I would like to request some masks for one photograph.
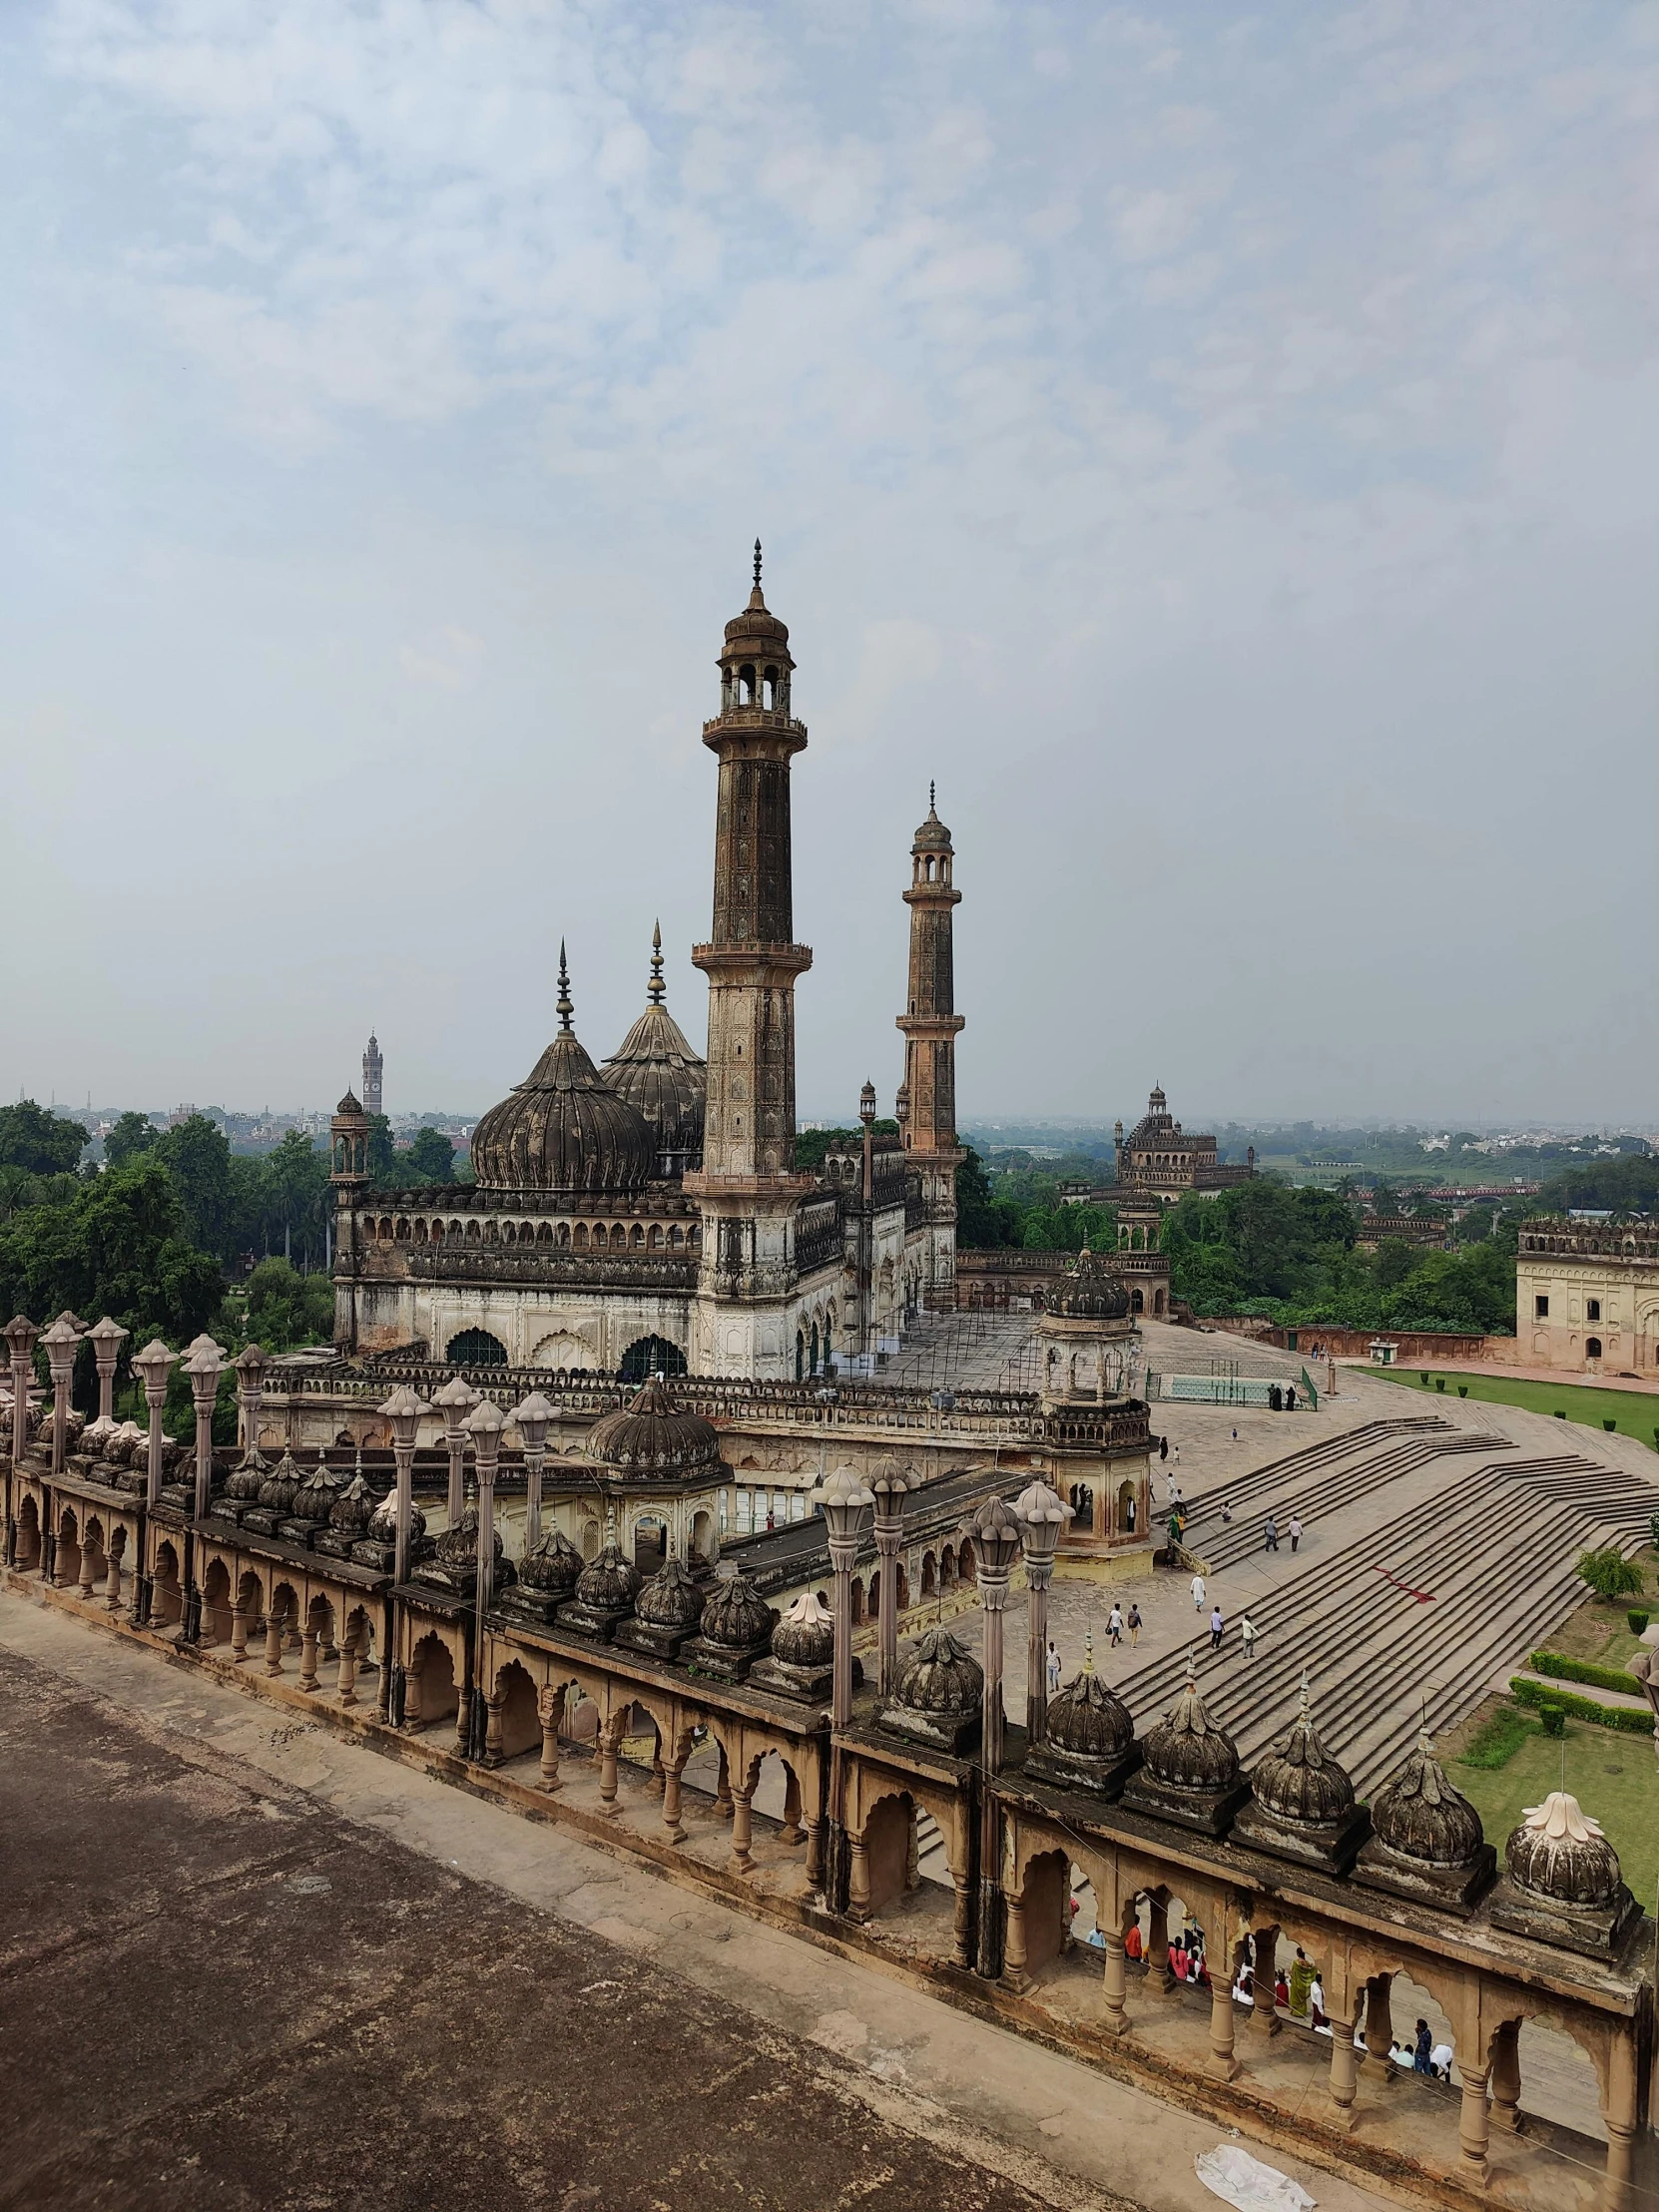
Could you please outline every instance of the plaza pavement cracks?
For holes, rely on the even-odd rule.
[[[44,1602],[8,1595],[0,1604],[0,1648],[32,1664],[45,1697],[55,1677],[165,1741],[179,1756],[272,1778],[351,1823],[381,1834],[446,1870],[590,1933],[824,2052],[837,2082],[885,2123],[1004,2176],[1043,2202],[1080,2212],[1124,2197],[1147,2212],[1215,2212],[1193,2169],[1196,2155],[1228,2137],[1214,2125],[999,2027],[971,2017],[864,1962],[821,1949],[577,1839],[390,1760],[315,1723],[290,1719],[215,1680],[72,1620]],[[1388,2198],[1269,2148],[1258,2155],[1301,2181],[1326,2212],[1377,2212]],[[1309,2095],[1321,2093],[1327,2061],[1323,2052],[1311,2061]]]

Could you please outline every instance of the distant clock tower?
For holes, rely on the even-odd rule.
[[[383,1059],[375,1035],[371,1032],[362,1060],[362,1111],[371,1118],[378,1117],[383,1113],[382,1093]]]

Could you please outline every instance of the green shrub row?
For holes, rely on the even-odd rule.
[[[1581,1683],[1636,1697],[1645,1696],[1642,1684],[1631,1674],[1623,1670],[1547,1651],[1535,1651],[1529,1654],[1529,1664],[1534,1672],[1557,1679]]]
[[[1543,1684],[1517,1677],[1511,1679],[1510,1691],[1518,1701],[1541,1711],[1548,1706],[1611,1730],[1646,1735],[1653,1734],[1654,1721],[1651,1712],[1622,1707],[1608,1707],[1570,1693],[1554,1691]]]

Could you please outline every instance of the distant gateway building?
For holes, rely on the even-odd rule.
[[[1218,1165],[1216,1137],[1212,1134],[1189,1134],[1169,1115],[1165,1093],[1157,1086],[1150,1094],[1147,1112],[1125,1139],[1121,1120],[1114,1130],[1115,1188],[1098,1195],[1117,1202],[1141,1197],[1168,1206],[1190,1191],[1210,1194],[1248,1182],[1255,1174],[1255,1148],[1250,1146],[1245,1167]]]
[[[565,949],[560,948],[558,1031],[526,1079],[477,1123],[470,1146],[477,1187],[375,1192],[366,1177],[367,1114],[379,1105],[380,1054],[370,1039],[361,1104],[348,1092],[332,1121],[337,1346],[351,1354],[424,1346],[428,1358],[463,1365],[794,1380],[872,1352],[923,1302],[953,1303],[955,1266],[954,1040],[963,1023],[953,1006],[953,845],[932,805],[911,845],[909,981],[898,1138],[873,1136],[874,1090],[864,1086],[862,1143],[830,1155],[817,1175],[797,1172],[794,987],[814,955],[794,938],[790,766],[809,738],[791,712],[789,632],[763,601],[758,550],[749,606],[725,628],[719,713],[702,731],[719,764],[712,931],[691,955],[709,979],[709,1056],[701,1059],[665,1008],[658,934],[645,1011],[601,1070],[576,1036]]]

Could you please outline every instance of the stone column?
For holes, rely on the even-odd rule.
[[[542,1742],[539,1783],[541,1789],[548,1794],[555,1793],[560,1786],[559,1771],[558,1728],[564,1712],[565,1694],[563,1690],[544,1687],[538,1699],[538,1716],[542,1730]]]
[[[483,1755],[485,1765],[492,1768],[500,1766],[504,1759],[504,1738],[502,1720],[502,1701],[498,1695],[488,1694],[485,1701],[486,1720]]]
[[[265,1664],[267,1676],[277,1677],[283,1672],[282,1653],[282,1615],[276,1609],[275,1600],[272,1609],[268,1612],[266,1620]]]
[[[866,1923],[869,1919],[869,1874],[867,1846],[861,1833],[850,1833],[849,1838],[848,1916],[855,1922]]]
[[[105,1595],[105,1608],[113,1613],[120,1610],[122,1593],[122,1579],[121,1556],[114,1542],[115,1533],[112,1529],[107,1555],[108,1567]]]
[[[207,1520],[212,1486],[212,1421],[223,1360],[219,1347],[207,1339],[199,1339],[185,1364],[190,1378],[196,1426],[194,1520],[199,1524]],[[196,1642],[201,1635],[202,1597],[198,1581],[199,1539],[187,1531],[184,1612],[181,1642]]]
[[[131,1334],[106,1315],[87,1335],[93,1347],[99,1387],[99,1418],[103,1421],[112,1421],[114,1382],[121,1346]]]
[[[619,1718],[601,1723],[598,1736],[599,1764],[599,1791],[603,1813],[613,1817],[618,1813],[619,1759],[620,1745],[624,1721]]]
[[[1125,1939],[1122,1932],[1114,1929],[1102,1929],[1104,1951],[1102,1985],[1105,2008],[1104,2025],[1110,2033],[1120,2034],[1128,2030],[1129,2022],[1126,2006],[1127,1981]]]
[[[239,1595],[232,1608],[231,1619],[231,1643],[233,1664],[240,1665],[246,1662],[248,1654],[249,1619],[246,1605]]]
[[[1154,1897],[1149,1900],[1149,1926],[1146,1953],[1149,1986],[1165,1996],[1177,1994],[1179,1986],[1169,1962],[1170,1943],[1167,1902]]]
[[[301,1658],[298,1686],[302,1692],[314,1692],[317,1686],[318,1634],[308,1613],[301,1631]]]
[[[33,1350],[39,1334],[34,1323],[20,1314],[3,1332],[8,1346],[13,1395],[11,1450],[6,1492],[6,1511],[4,1535],[4,1558],[7,1565],[15,1565],[17,1553],[17,1516],[19,1505],[19,1475],[28,1444],[28,1391],[33,1374]]]
[[[548,1426],[558,1410],[541,1392],[532,1392],[512,1411],[521,1439],[526,1475],[525,1553],[533,1551],[541,1540],[542,1482]]]
[[[1366,1984],[1363,2021],[1367,2070],[1379,2073],[1383,2083],[1391,2083],[1398,2076],[1390,2056],[1392,2037],[1390,1993],[1391,1975],[1373,1975]]]
[[[842,1466],[815,1494],[825,1521],[833,1576],[833,1621],[831,1739],[828,1842],[823,1870],[823,1896],[830,1913],[850,1910],[851,1850],[845,1827],[845,1761],[839,1738],[850,1724],[852,1688],[851,1577],[861,1539],[872,1515],[873,1496],[849,1467]],[[721,1777],[727,1781],[723,1751]]]
[[[963,1970],[970,1970],[973,1964],[973,1945],[975,1930],[975,1899],[970,1880],[953,1874],[953,1963]]]
[[[1282,2030],[1275,1998],[1278,1929],[1256,1931],[1252,1937],[1252,1960],[1253,1994],[1251,2028],[1264,2038],[1276,2035]]]
[[[83,1529],[77,1583],[77,1594],[84,1600],[90,1602],[94,1593],[95,1577],[92,1548]]]
[[[794,1769],[786,1769],[785,1788],[784,1823],[779,1836],[780,1843],[791,1846],[799,1845],[803,1840],[801,1786]]]
[[[805,1871],[807,1883],[812,1890],[823,1890],[826,1878],[826,1848],[828,1824],[824,1818],[810,1818],[806,1824],[807,1850]]]
[[[53,1395],[53,1413],[51,1467],[54,1477],[61,1476],[65,1466],[69,1401],[75,1359],[81,1340],[81,1333],[72,1315],[65,1311],[44,1334],[41,1341],[47,1353]]]
[[[752,1865],[752,1811],[753,1787],[741,1788],[733,1786],[732,1857],[734,1868],[741,1873],[747,1873]]]
[[[339,1706],[349,1708],[357,1703],[355,1691],[357,1656],[353,1637],[349,1635],[340,1641],[337,1666],[336,1693]]]
[[[884,1456],[877,1464],[869,1484],[874,1500],[873,1529],[879,1561],[880,1587],[877,1694],[883,1703],[891,1697],[896,1676],[898,1617],[897,1585],[903,1502],[909,1486],[894,1459]]]
[[[1330,2082],[1332,2098],[1338,2109],[1339,2124],[1350,2124],[1357,2092],[1358,2063],[1354,2040],[1355,2022],[1353,2018],[1343,2019],[1332,2013],[1331,2020],[1333,2035]]]
[[[1214,1945],[1211,1966],[1210,2054],[1205,2068],[1213,2077],[1223,2080],[1234,2079],[1241,2070],[1235,2055],[1235,2023],[1228,1955],[1229,1945],[1224,1942]],[[1352,2061],[1352,2034],[1350,2030],[1350,2057]]]
[[[1026,1716],[1029,1743],[1040,1744],[1046,1739],[1048,1598],[1058,1540],[1069,1515],[1063,1500],[1049,1485],[1037,1478],[1018,1498],[1013,1509],[1019,1522],[1029,1590]]]
[[[464,1423],[468,1415],[480,1403],[479,1394],[458,1375],[432,1395],[432,1405],[442,1412],[445,1422],[445,1439],[448,1455],[447,1525],[453,1527],[460,1519],[463,1509],[463,1468],[466,1434]]]
[[[478,1526],[475,1581],[474,1624],[474,1676],[472,1757],[485,1756],[487,1685],[482,1678],[485,1659],[486,1618],[493,1599],[494,1552],[493,1502],[501,1432],[507,1421],[492,1400],[483,1399],[470,1414],[466,1425],[473,1439],[478,1488]]]
[[[1005,1923],[1003,1979],[1017,1992],[1027,1987],[1027,1952],[1023,1894],[1010,1891],[1005,1895]]]
[[[1483,2184],[1487,2175],[1487,2161],[1489,2120],[1487,2098],[1488,2069],[1468,2067],[1458,2060],[1456,2069],[1461,2091],[1459,2126],[1460,2176],[1465,2182]]]
[[[677,1846],[685,1841],[686,1833],[682,1821],[682,1776],[691,1745],[689,1738],[682,1738],[669,1747],[670,1755],[663,1759],[663,1821],[669,1843]]]
[[[1003,1612],[1012,1566],[1021,1549],[1021,1523],[1004,1499],[992,1496],[975,1513],[967,1531],[973,1546],[983,1618],[983,1694],[981,1724],[981,1764],[983,1772],[980,1847],[980,1912],[977,1944],[977,1972],[985,1979],[999,1979],[1002,1966],[1001,1817],[993,1786],[1002,1764],[1005,1727],[1003,1696]]]
[[[1639,2128],[1639,2097],[1634,2029],[1628,2026],[1614,2031],[1608,2055],[1608,2075],[1601,2110],[1609,2138],[1603,2200],[1608,2212],[1627,2212],[1634,2200],[1632,2188],[1634,2144]]]

